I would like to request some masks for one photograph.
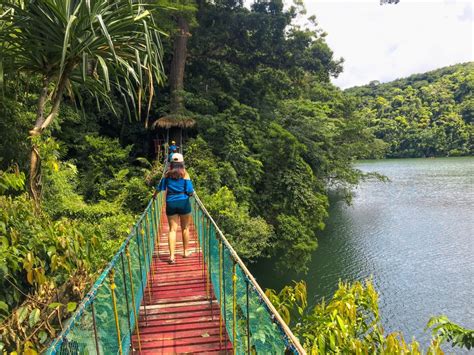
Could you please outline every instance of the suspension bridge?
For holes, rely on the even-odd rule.
[[[177,264],[167,264],[168,257],[167,238],[168,228],[164,214],[165,193],[160,193],[149,202],[145,210],[136,222],[127,238],[86,295],[69,321],[47,350],[47,354],[155,354],[198,353],[243,354],[305,354],[304,350],[280,316],[210,215],[197,195],[192,196],[192,223],[190,247],[193,252],[188,258],[180,257],[183,250],[179,232],[177,239]]]

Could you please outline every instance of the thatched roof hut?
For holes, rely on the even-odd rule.
[[[162,117],[155,121],[152,125],[153,128],[163,128],[167,129],[174,128],[180,128],[184,129],[193,127],[196,123],[194,119],[188,116],[180,115],[175,115],[172,114]]]

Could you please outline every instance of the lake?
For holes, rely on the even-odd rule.
[[[399,159],[360,162],[355,166],[365,172],[378,172],[388,177],[391,182],[369,181],[362,182],[357,189],[351,207],[342,202],[332,202],[326,228],[318,237],[319,247],[314,253],[308,274],[300,275],[292,273],[275,276],[272,261],[264,260],[250,267],[262,287],[280,289],[293,280],[305,279],[308,286],[308,299],[313,303],[331,296],[337,288],[338,280],[364,280],[372,275],[374,284],[380,296],[380,311],[384,327],[388,331],[401,330],[409,341],[414,335],[425,349],[432,335],[423,331],[431,315],[445,314],[453,321],[473,330],[474,324],[474,157],[463,158]]]

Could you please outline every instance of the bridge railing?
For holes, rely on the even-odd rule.
[[[133,227],[129,235],[82,301],[75,312],[56,339],[52,342],[46,354],[129,354],[132,343],[132,335],[137,337],[138,351],[140,351],[140,335],[137,321],[141,304],[146,315],[146,294],[147,282],[153,282],[154,245],[159,242],[161,216],[164,203],[164,192],[150,201],[145,210]],[[202,259],[203,273],[207,280],[209,300],[214,292],[220,309],[220,333],[222,341],[230,340],[237,355],[246,353],[279,354],[286,353],[305,354],[304,350],[264,293],[206,209],[196,194],[192,202],[194,224],[197,234]]]
[[[159,193],[156,199],[152,199],[132,229],[129,235],[82,301],[75,312],[59,335],[50,345],[45,354],[128,354],[130,350],[132,341],[132,333],[139,338],[138,319],[141,302],[146,303],[145,292],[148,280],[153,281],[149,274],[153,271],[153,254],[155,243],[159,241],[159,230],[162,208],[164,201],[164,193]]]
[[[233,345],[235,354],[281,354],[286,353],[305,354],[305,351],[264,293],[256,281],[208,212],[199,198],[196,194],[193,199],[193,219],[206,269],[202,271],[208,280],[208,293],[213,291],[220,308],[220,336],[225,342],[227,335]]]

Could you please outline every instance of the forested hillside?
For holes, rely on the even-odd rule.
[[[424,157],[472,155],[474,151],[473,139],[474,133],[474,63],[467,63],[452,66],[382,84],[374,81],[365,86],[352,88],[344,91],[358,99],[357,112],[365,118],[373,129],[376,137],[386,142],[388,146],[386,157]]]

